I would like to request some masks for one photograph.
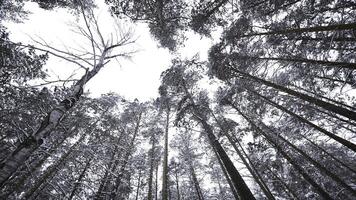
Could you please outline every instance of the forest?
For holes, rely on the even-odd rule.
[[[113,0],[0,0],[0,199],[46,200],[51,199],[140,200],[264,200],[315,200],[321,199],[356,200],[356,1],[350,0]],[[144,24],[157,48],[166,50],[172,57],[169,64],[161,73],[156,97],[149,100],[133,98],[114,92],[94,96],[86,88],[110,63],[120,67],[121,60],[132,59],[141,52],[132,47],[136,41],[133,31],[123,28],[129,22],[135,24]],[[29,3],[54,14],[60,10],[77,19],[78,23],[73,27],[81,37],[80,43],[87,48],[80,51],[68,44],[64,46],[52,45],[48,40],[30,35],[32,43],[14,41],[8,23],[29,23],[27,18],[33,14],[25,9]],[[187,43],[192,34],[212,41],[205,58],[197,54],[182,57],[179,52]],[[52,77],[47,69],[49,60],[54,57],[78,68],[72,77]],[[98,6],[105,6],[105,10],[118,24],[111,25],[98,20],[97,12]],[[113,27],[112,35],[104,34],[102,28],[106,25]],[[139,77],[128,77],[140,85]],[[69,68],[63,67],[64,72],[72,73]],[[49,29],[38,25],[37,29]]]

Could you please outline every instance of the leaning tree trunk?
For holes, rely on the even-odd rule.
[[[82,181],[85,177],[86,173],[90,166],[91,162],[93,159],[93,157],[89,158],[84,167],[81,173],[77,179],[71,192],[70,196],[69,196],[68,200],[72,200],[76,193],[79,188],[80,185]]]
[[[184,82],[183,81],[183,86],[185,93],[190,101],[196,121],[199,122],[206,133],[207,139],[208,137],[209,142],[212,146],[217,152],[223,163],[238,193],[241,200],[255,200],[255,198],[244,180],[223,148],[218,140],[215,136],[211,127],[207,122],[205,119],[204,114],[200,113],[199,109],[195,103]]]
[[[355,152],[356,152],[356,145],[351,142],[336,135],[320,127],[301,116],[296,114],[295,113],[276,103],[262,95],[252,90],[248,89],[250,92],[261,98],[269,104],[287,113],[293,117],[315,129],[323,133],[329,137],[333,139],[338,142],[347,147],[351,150]]]
[[[192,165],[191,163],[189,167],[191,175],[193,184],[196,192],[197,194],[198,200],[204,200],[204,199],[201,189],[198,179],[197,179],[195,171],[193,166]]]
[[[265,85],[271,87],[288,94],[296,97],[300,99],[316,105],[320,107],[338,114],[353,120],[356,121],[356,112],[352,111],[325,101],[318,99],[315,98],[310,96],[296,91],[288,88],[260,78],[238,70],[234,68],[231,68],[231,70],[248,78],[264,84]]]
[[[133,135],[127,150],[123,159],[123,162],[116,178],[114,186],[114,191],[112,191],[110,195],[113,199],[121,197],[119,196],[121,195],[119,190],[123,180],[125,171],[126,167],[133,152],[132,150],[134,146],[134,143],[138,134],[141,122],[142,112],[140,112],[133,134]]]
[[[214,153],[224,174],[225,177],[230,187],[230,189],[235,199],[235,200],[239,200],[239,197],[235,187],[234,186],[231,180],[225,167],[224,166],[222,161],[215,149],[213,148]]]
[[[230,143],[233,147],[248,170],[260,187],[265,195],[269,200],[275,200],[275,199],[268,187],[259,174],[258,171],[253,168],[250,165],[244,157],[236,145],[229,133],[225,133],[225,137],[226,135]]]
[[[300,33],[313,32],[332,31],[351,30],[356,29],[356,23],[352,23],[348,24],[340,24],[324,26],[310,27],[304,28],[288,29],[282,30],[278,30],[267,32],[255,33],[239,36],[236,37],[240,38],[250,37],[257,36],[269,35],[286,34],[293,34]]]
[[[272,133],[267,135],[271,140],[280,141],[284,142],[285,143],[301,155],[307,160],[311,163],[321,172],[327,176],[328,176],[341,186],[343,187],[352,194],[356,196],[356,191],[342,180],[341,178],[329,170],[314,159],[312,158],[299,148],[286,139],[281,136],[281,135],[276,133],[272,130],[266,125],[262,122],[258,120],[257,125],[262,129],[270,130],[268,131]],[[231,104],[229,105],[233,106],[240,114],[243,114],[235,105]],[[255,121],[253,123],[256,125]],[[284,148],[279,147],[282,149]]]
[[[230,176],[232,181],[234,185],[237,190],[241,200],[254,200],[255,198],[240,174],[237,170],[233,163],[213,133],[213,132],[210,126],[203,118],[199,118],[200,123],[202,124],[203,128],[205,131],[210,142],[216,150]]]
[[[294,63],[296,62],[301,63],[314,64],[319,65],[323,65],[327,67],[337,67],[354,70],[355,68],[356,70],[356,63],[340,62],[327,61],[319,60],[315,60],[303,58],[287,58],[269,57],[265,57],[247,56],[237,56],[236,59],[246,60],[246,59],[255,61],[256,60],[272,61],[289,62]]]
[[[57,172],[61,169],[61,165],[62,167],[67,161],[74,150],[75,149],[82,143],[85,138],[85,137],[84,133],[77,142],[73,145],[70,148],[66,153],[62,155],[60,159],[58,160],[45,171],[35,182],[27,192],[23,195],[24,199],[30,199],[35,192],[39,189],[42,184],[45,184],[48,179],[53,176]]]
[[[249,122],[251,126],[255,128],[257,132],[261,133],[270,144],[276,148],[279,152],[303,177],[315,190],[319,195],[325,199],[332,199],[330,195],[317,183],[314,180],[299,164],[284,151],[278,142],[273,140],[269,135],[258,126],[248,117],[243,113],[235,106],[235,110],[245,119]]]
[[[40,128],[36,132],[32,134],[22,143],[18,146],[16,150],[5,159],[0,165],[0,187],[4,184],[21,165],[31,156],[32,152],[38,148],[42,144],[44,139],[49,136],[52,132],[58,125],[65,115],[66,112],[70,110],[76,103],[83,94],[83,88],[85,84],[99,72],[101,68],[105,65],[104,60],[109,50],[104,50],[98,63],[91,71],[87,71],[82,77],[73,87],[73,91],[71,95],[70,95],[51,110],[47,115],[42,122]]]

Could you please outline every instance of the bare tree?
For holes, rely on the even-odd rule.
[[[57,105],[53,105],[53,108],[42,121],[40,127],[32,133],[28,133],[26,139],[18,145],[16,149],[5,159],[0,163],[0,187],[4,184],[25,161],[31,156],[32,152],[38,148],[42,144],[44,139],[49,136],[58,125],[66,114],[76,103],[83,94],[85,84],[91,79],[112,59],[116,59],[120,57],[129,57],[134,51],[128,50],[128,45],[133,44],[135,41],[132,36],[132,30],[124,31],[117,22],[115,25],[115,32],[108,37],[105,37],[99,25],[98,18],[95,17],[94,11],[90,8],[85,7],[84,2],[82,0],[81,15],[85,25],[82,27],[76,24],[77,33],[79,33],[89,42],[91,47],[90,50],[73,52],[68,50],[62,50],[49,44],[42,39],[34,40],[36,46],[28,45],[20,45],[22,46],[31,47],[37,50],[42,51],[75,64],[85,71],[84,72],[80,79],[76,81],[71,88],[71,93]]]

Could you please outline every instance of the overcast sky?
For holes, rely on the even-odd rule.
[[[169,67],[170,61],[173,57],[167,49],[157,48],[157,42],[152,39],[146,24],[134,24],[126,22],[123,25],[124,30],[133,27],[135,36],[138,38],[136,42],[136,47],[140,51],[130,60],[126,60],[120,59],[120,63],[113,60],[94,78],[87,84],[86,88],[95,96],[112,91],[131,99],[136,98],[142,101],[157,97],[161,72]],[[53,11],[47,11],[39,8],[36,3],[27,2],[24,8],[32,13],[28,15],[28,19],[19,24],[9,22],[5,24],[9,29],[11,39],[18,42],[31,43],[30,37],[40,37],[57,47],[62,49],[69,48],[78,48],[78,44],[82,45],[84,39],[77,34],[71,31],[72,27],[68,24],[76,23],[76,17],[68,13],[67,9],[57,9]],[[182,58],[188,58],[197,53],[200,54],[201,59],[206,59],[208,48],[212,45],[213,41],[207,38],[202,38],[194,33],[188,33],[188,39],[183,47],[178,52]],[[71,75],[78,67],[72,64],[51,56],[46,65],[52,80],[58,76],[63,79]],[[100,7],[94,11],[98,14],[101,27],[104,33],[109,33],[114,32],[112,18],[109,13],[108,6],[101,1],[96,1]],[[80,75],[84,72],[80,70],[76,72]],[[86,47],[90,50],[90,45]]]

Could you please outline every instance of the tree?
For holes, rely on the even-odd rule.
[[[118,40],[114,42],[114,38],[110,38],[106,43],[100,31],[99,25],[94,16],[93,12],[85,13],[84,9],[82,9],[82,15],[85,22],[87,30],[82,29],[84,36],[88,38],[92,45],[92,51],[89,55],[93,56],[93,62],[91,63],[77,55],[61,51],[46,44],[42,44],[57,53],[55,53],[49,50],[44,50],[45,51],[53,55],[57,55],[61,53],[67,56],[71,56],[71,58],[66,60],[76,63],[85,70],[85,74],[72,86],[70,94],[50,111],[42,122],[40,127],[33,133],[28,135],[24,142],[19,145],[16,150],[11,153],[1,164],[0,181],[2,186],[31,154],[36,149],[42,144],[44,139],[49,136],[52,131],[56,128],[67,111],[69,111],[76,103],[82,95],[84,85],[100,71],[110,59],[119,56],[123,54],[115,55],[110,55],[113,51],[115,49],[131,42],[130,34],[126,33],[116,38]],[[87,67],[76,61],[76,59],[82,60]],[[92,33],[93,27],[96,32],[95,35]],[[96,36],[100,39],[98,41],[94,36]],[[64,59],[66,57],[58,55]],[[95,53],[100,51],[100,54]],[[43,50],[40,48],[35,49]]]

